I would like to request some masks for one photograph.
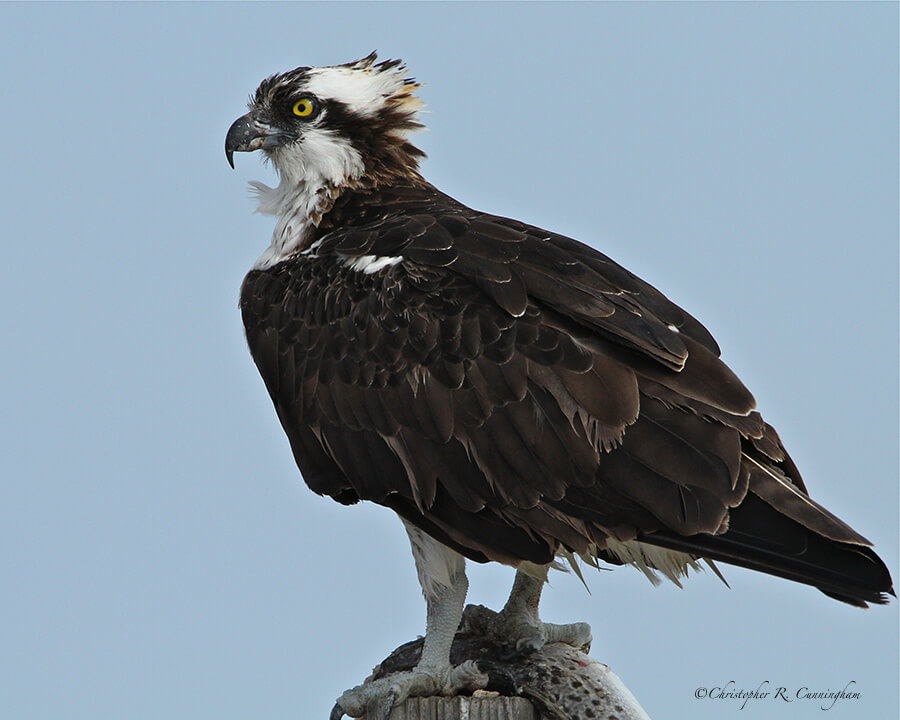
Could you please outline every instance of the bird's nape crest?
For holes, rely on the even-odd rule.
[[[386,102],[406,111],[415,112],[424,108],[424,103],[414,94],[423,85],[407,75],[408,69],[405,63],[400,59],[389,59],[377,62],[377,51],[372,51],[368,56],[336,67],[376,74],[389,78],[395,83],[395,87],[385,98]]]

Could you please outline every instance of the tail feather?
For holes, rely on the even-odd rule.
[[[644,542],[763,572],[813,586],[829,596],[858,607],[867,607],[867,603],[885,604],[889,595],[895,595],[888,569],[877,555],[867,546],[833,540],[814,531],[778,511],[751,492],[737,508],[732,508],[729,529],[721,535],[701,534],[682,536],[666,531],[648,533],[638,538]]]

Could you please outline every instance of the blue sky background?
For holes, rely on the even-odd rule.
[[[274,220],[253,214],[245,182],[273,177],[256,156],[241,155],[232,173],[222,153],[225,133],[262,77],[303,64],[334,64],[378,51],[405,59],[426,88],[425,176],[467,204],[570,234],[603,250],[690,310],[709,327],[800,465],[813,496],[874,541],[897,579],[898,475],[898,121],[896,4],[192,4],[0,5],[3,262],[0,266],[0,717],[6,719],[325,718],[337,694],[360,681],[390,649],[423,631],[424,611],[405,534],[392,513],[373,506],[345,508],[311,494],[300,481],[268,397],[246,350],[236,304],[242,276],[266,245]],[[730,590],[709,574],[656,589],[632,569],[590,574],[591,595],[571,576],[555,575],[542,607],[546,620],[592,622],[595,657],[610,664],[655,718],[821,718],[816,702],[734,704],[693,698],[698,686],[841,688],[853,680],[862,699],[834,706],[826,718],[896,717],[898,605],[859,611],[787,582],[726,567]],[[470,568],[472,602],[502,604],[513,571],[494,566]]]

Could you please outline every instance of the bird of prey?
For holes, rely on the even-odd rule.
[[[483,686],[487,678],[471,663],[451,668],[448,649],[465,611],[465,560],[494,561],[518,568],[510,599],[499,613],[468,607],[465,620],[522,650],[553,640],[580,646],[591,640],[587,624],[553,625],[540,621],[537,606],[548,569],[561,561],[634,565],[653,578],[660,574],[677,582],[702,561],[721,561],[807,584],[856,607],[885,602],[893,587],[889,572],[865,538],[809,497],[805,484],[774,429],[756,412],[754,397],[721,359],[717,343],[703,325],[650,285],[586,244],[528,224],[469,208],[433,187],[418,171],[423,154],[408,138],[419,124],[417,86],[399,60],[378,61],[375,54],[341,66],[303,67],[264,79],[226,136],[226,154],[261,149],[281,178],[275,189],[255,182],[261,210],[278,218],[270,244],[243,281],[240,305],[250,351],[267,387],[304,480],[313,491],[348,505],[365,499],[394,510],[405,524],[428,609],[422,659],[413,671],[356,687],[340,696],[332,717],[361,716],[374,701],[385,707],[410,695],[450,694]]]

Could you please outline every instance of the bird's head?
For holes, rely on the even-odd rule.
[[[423,104],[414,94],[419,85],[407,77],[405,67],[400,60],[377,61],[373,53],[363,59],[342,65],[326,67],[303,67],[264,79],[250,99],[248,113],[236,120],[227,133],[225,149],[229,163],[233,166],[233,153],[262,150],[281,176],[282,183],[340,187],[357,184],[372,185],[404,175],[417,175],[419,159],[424,155],[407,140],[408,133],[421,127],[415,116]]]

